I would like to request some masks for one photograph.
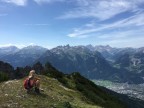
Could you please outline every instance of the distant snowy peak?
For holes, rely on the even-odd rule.
[[[23,54],[37,54],[35,55],[39,54],[38,55],[43,53],[47,51],[48,49],[45,48],[40,46],[35,45],[32,45],[25,47],[19,50],[20,51],[16,53]]]
[[[6,50],[9,49],[9,50],[12,49],[12,50],[15,49],[19,49],[15,46],[7,46],[5,47],[0,47],[0,49]]]
[[[17,54],[16,55],[22,54],[22,55],[26,54],[29,55],[27,54],[33,55],[31,54],[38,55],[39,55],[47,51],[48,49],[45,48],[37,45],[31,45],[24,47],[20,49],[15,46],[1,47],[0,48],[0,55],[3,56],[11,54],[15,54],[13,55]]]
[[[78,53],[86,52],[90,52],[92,51],[85,46],[72,46],[66,45],[64,46],[59,46],[54,48],[50,50],[52,53],[58,54],[63,53],[68,53],[66,54],[71,53],[75,53],[73,52]]]
[[[21,49],[23,50],[27,50],[28,48],[28,50],[32,49],[39,50],[46,50],[48,49],[37,45],[31,45],[27,46]]]
[[[112,47],[108,45],[104,46],[99,45],[101,46],[95,46],[94,49],[101,52],[105,51],[112,52],[115,50],[116,50],[116,48],[112,48]]]
[[[31,45],[20,49],[14,53],[12,53],[6,54],[8,53],[2,54],[0,52],[1,56],[0,54],[0,60],[4,61],[9,63],[15,67],[22,67],[28,65],[30,65],[36,60],[44,53],[48,50],[47,49],[40,46],[35,45]]]
[[[144,47],[140,47],[142,48],[139,48],[135,51],[139,52],[144,53]]]
[[[3,54],[16,53],[14,52],[20,51],[18,50],[20,49],[15,46],[10,46],[6,47],[0,47],[0,53]]]

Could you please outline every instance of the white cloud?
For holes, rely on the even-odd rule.
[[[113,30],[121,29],[123,30],[124,28],[124,31],[128,29],[132,29],[132,30],[138,27],[144,26],[144,13],[142,12],[140,13],[139,13],[135,15],[125,19],[112,23],[108,24],[98,25],[94,24],[94,22],[93,22],[89,24],[84,25],[84,26],[79,28],[75,28],[75,31],[74,29],[73,33],[68,34],[69,37],[80,37],[84,35],[85,35],[89,36],[92,33],[103,33],[104,31]],[[137,33],[132,32],[135,34]],[[122,30],[121,32],[123,32]],[[117,35],[119,35],[118,33]],[[89,25],[91,26],[88,26]]]
[[[38,23],[34,24],[23,24],[26,26],[48,26],[50,24],[44,23]]]
[[[9,3],[10,4],[14,4],[20,6],[25,6],[29,0],[0,0],[0,2]],[[32,0],[34,1],[38,4],[50,3],[57,2],[65,2],[67,0]]]
[[[39,4],[46,3],[47,3],[60,2],[64,2],[66,0],[34,0],[35,2]]]
[[[25,6],[27,4],[27,0],[1,0],[1,2],[10,3],[20,6]]]
[[[144,41],[144,36],[142,37],[136,37],[125,39],[120,39],[110,40],[104,41],[99,44],[104,45],[110,45],[114,47],[122,47],[120,48],[125,47],[132,47],[136,48],[143,47],[144,46],[143,39]]]
[[[133,37],[138,38],[136,37],[140,38],[138,37],[144,37],[143,31],[144,33],[144,27],[136,29],[128,30],[123,31],[125,30],[114,31],[116,32],[111,32],[107,34],[102,34],[98,36],[99,39],[108,40],[108,39],[111,40],[128,39],[133,38]]]
[[[133,11],[131,12],[139,10],[139,5],[141,5],[141,3],[144,3],[144,0],[75,0],[73,1],[77,2],[78,6],[72,10],[67,12],[63,15],[59,17],[60,19],[73,18],[85,18],[89,17],[96,18],[100,20],[104,20],[109,19],[120,13],[128,11]]]

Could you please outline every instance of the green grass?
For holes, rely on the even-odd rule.
[[[0,83],[0,108],[102,108],[92,102],[88,102],[89,100],[80,92],[76,90],[68,88],[64,86],[56,79],[44,76],[38,76],[41,77],[41,88],[45,89],[44,90],[44,92],[43,92],[39,95],[33,93],[29,94],[28,95],[23,87],[23,80],[25,79],[17,80],[13,80],[5,82]],[[68,82],[71,83],[74,87],[74,83],[71,81]]]

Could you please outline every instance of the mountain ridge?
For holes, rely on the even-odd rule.
[[[28,66],[34,64],[39,61],[45,64],[46,62],[50,62],[52,64],[61,71],[65,72],[66,73],[70,73],[74,71],[79,71],[81,74],[90,79],[101,79],[115,81],[121,82],[136,83],[143,83],[144,81],[140,74],[134,74],[134,72],[130,72],[127,68],[129,67],[124,68],[119,66],[119,64],[122,64],[125,59],[121,61],[119,62],[121,63],[115,62],[115,61],[120,58],[123,54],[131,54],[135,53],[140,54],[139,58],[143,56],[144,47],[136,49],[132,48],[120,48],[120,49],[109,47],[111,46],[95,46],[89,45],[85,46],[79,45],[81,46],[73,46],[67,45],[63,46],[59,46],[55,48],[49,50],[45,48],[39,46],[31,45],[33,46],[28,46],[24,48],[13,54],[6,55],[2,57],[0,57],[0,60],[7,62],[13,65],[15,68],[19,66],[20,67],[25,67],[29,62]],[[142,66],[139,68],[135,69],[135,71],[139,70],[143,72],[144,68]],[[129,62],[131,61],[126,61]]]

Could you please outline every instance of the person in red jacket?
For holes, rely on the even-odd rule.
[[[29,73],[28,79],[27,77],[25,81],[24,82],[24,86],[26,90],[27,88],[27,92],[28,94],[33,87],[35,88],[35,92],[39,94],[40,92],[40,78],[36,77],[36,75],[35,70],[31,70]]]

